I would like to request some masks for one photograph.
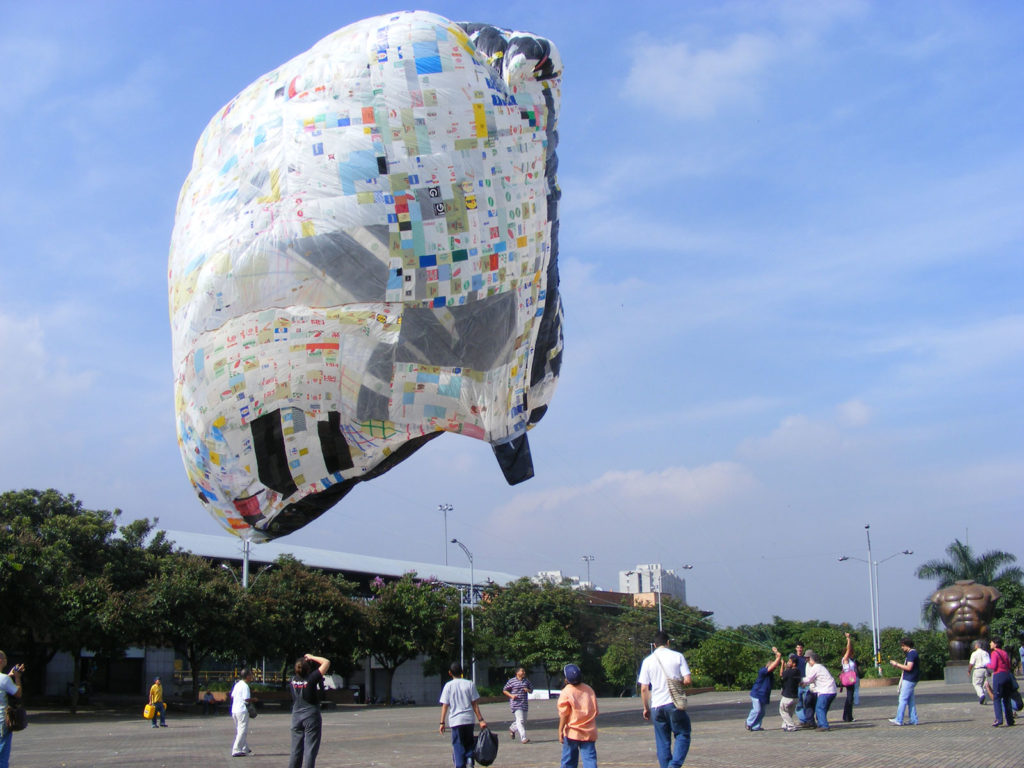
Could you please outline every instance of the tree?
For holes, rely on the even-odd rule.
[[[585,627],[586,597],[567,586],[546,582],[538,586],[525,577],[505,587],[492,589],[485,593],[478,629],[480,647],[493,659],[499,659],[510,666],[543,667],[548,678],[546,687],[550,688],[550,676],[559,672],[566,663],[583,661],[583,645],[580,639],[590,636]],[[600,670],[590,670],[595,674]]]
[[[176,551],[160,559],[160,575],[147,584],[145,611],[148,628],[148,638],[151,642],[168,644],[187,659],[191,670],[193,701],[198,699],[200,666],[207,658],[229,652],[241,638],[237,622],[239,606],[244,605],[241,587],[228,573],[201,557]]]
[[[417,581],[415,572],[409,572],[397,580],[386,582],[379,577],[371,583],[372,598],[367,602],[361,636],[361,648],[386,670],[386,704],[390,706],[392,698],[392,685],[395,669],[424,652],[428,657],[430,668],[435,669],[452,656],[458,637],[458,594],[456,589],[433,580]]]
[[[1013,647],[1019,641],[1024,641],[1024,587],[1019,583],[1007,581],[1000,581],[998,587],[1002,593],[1002,598],[997,604],[995,615],[989,626],[991,636],[1001,637],[1004,642],[1004,648],[1013,655]]]
[[[607,680],[615,686],[621,694],[631,695],[636,689],[636,683],[642,659],[650,652],[650,644],[658,628],[656,613],[648,609],[629,607],[610,619],[598,637],[605,650],[601,657],[601,663]]]
[[[703,641],[688,657],[691,670],[695,678],[705,678],[717,685],[729,688],[748,688],[753,685],[760,667],[770,662],[773,657],[770,651],[761,646],[741,639],[735,634],[724,631],[715,634]]]
[[[359,645],[358,640],[364,616],[361,605],[354,600],[355,585],[340,576],[327,574],[307,567],[290,555],[283,555],[275,561],[274,567],[249,587],[247,610],[241,612],[240,635],[236,648],[238,656],[252,660],[258,655],[282,656],[287,664],[307,652],[331,658],[333,672],[344,675],[350,674]]]
[[[996,586],[1001,582],[1020,584],[1024,578],[1024,569],[1010,565],[1016,561],[1016,556],[1005,551],[993,550],[976,557],[970,546],[956,539],[946,548],[949,560],[933,559],[919,566],[916,572],[918,579],[937,579],[936,590],[949,586],[960,580],[972,580],[980,584]],[[926,599],[922,612],[922,620],[927,627],[933,630],[939,625],[940,617],[937,605]]]
[[[161,534],[150,538],[152,523],[145,519],[117,528],[120,511],[88,510],[72,496],[50,489],[5,492],[0,497],[0,540],[7,554],[0,572],[0,598],[10,614],[19,616],[10,632],[27,647],[41,670],[57,651],[68,651],[74,660],[70,704],[75,713],[81,684],[82,649],[87,648],[114,656],[123,652],[139,625],[134,608],[141,585],[154,572],[153,559],[168,548]]]

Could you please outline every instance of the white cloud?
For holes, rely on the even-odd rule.
[[[844,426],[851,427],[858,427],[866,425],[871,419],[873,414],[870,406],[859,400],[854,399],[841,404],[837,408],[837,412],[839,423]]]
[[[1009,374],[1020,380],[1020,364],[1024,358],[1024,315],[1009,315],[954,327],[941,328],[931,327],[883,338],[869,345],[866,351],[878,355],[893,354],[905,359],[896,366],[896,377],[908,388],[913,389],[919,385],[932,389],[937,385],[949,388],[953,380],[980,379],[980,374],[991,373],[1009,365],[1017,368]]]
[[[774,59],[776,44],[767,37],[743,32],[721,48],[693,49],[688,43],[662,44],[642,39],[637,41],[631,54],[632,66],[624,84],[623,94],[627,99],[685,119],[703,119],[711,117],[724,108],[734,106],[748,106],[757,101],[758,80],[765,67]]]
[[[9,76],[5,78],[4,97],[0,102],[0,114],[13,114],[26,108],[28,103],[37,101],[42,93],[50,93],[59,81],[61,69],[67,64],[62,47],[57,40],[37,37],[23,37],[19,35],[0,38],[0,58],[4,63]]]
[[[744,467],[736,463],[722,461],[692,468],[677,466],[658,471],[630,470],[609,471],[581,485],[569,485],[516,495],[512,500],[495,509],[495,516],[501,519],[525,521],[548,517],[555,511],[567,522],[574,520],[598,526],[603,519],[623,520],[623,513],[643,509],[647,519],[668,518],[679,521],[699,518],[750,494],[757,486],[757,482]]]
[[[4,362],[4,373],[0,378],[0,401],[7,405],[8,418],[16,417],[23,410],[18,406],[28,403],[51,403],[67,399],[72,393],[89,386],[94,374],[89,371],[75,371],[65,356],[52,352],[40,317],[35,315],[21,316],[0,312],[0,357]]]

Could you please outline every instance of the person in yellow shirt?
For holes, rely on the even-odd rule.
[[[561,768],[576,768],[582,754],[584,768],[597,768],[596,740],[598,733],[596,722],[598,711],[596,695],[593,689],[583,682],[580,668],[574,664],[567,664],[563,670],[566,683],[562,690],[558,700],[559,723],[558,728],[559,742],[563,745]]]
[[[166,727],[165,717],[166,705],[163,698],[163,691],[161,681],[158,675],[149,691],[149,703],[155,707],[156,712],[152,720],[152,728],[162,727]],[[160,721],[158,726],[157,719],[158,715]]]

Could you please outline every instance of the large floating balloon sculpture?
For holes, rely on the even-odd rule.
[[[562,311],[558,292],[556,147],[562,61],[549,40],[478,24],[454,23],[432,13],[412,12],[376,17],[345,27],[247,87],[212,118],[196,146],[193,165],[181,191],[168,262],[178,438],[187,473],[202,503],[225,527],[250,540],[267,540],[296,530],[334,505],[357,483],[378,476],[445,431],[489,441],[509,484],[534,474],[525,432],[543,416],[557,383],[562,351]]]

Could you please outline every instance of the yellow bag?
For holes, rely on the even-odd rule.
[[[147,704],[144,709],[143,717],[148,720],[153,719],[156,713],[156,709],[154,705],[150,704]]]

